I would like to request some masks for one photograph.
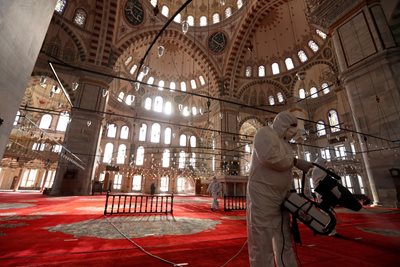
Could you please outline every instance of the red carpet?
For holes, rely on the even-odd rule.
[[[147,255],[116,230],[113,225],[148,252],[174,263],[187,263],[191,266],[222,266],[238,253],[226,266],[248,267],[247,245],[240,251],[246,239],[245,211],[227,212],[210,212],[211,197],[175,197],[174,215],[145,215],[103,216],[105,196],[69,197],[50,197],[35,193],[22,193],[0,192],[0,266],[160,266],[173,266]],[[339,208],[337,216],[339,237],[313,236],[310,230],[300,225],[303,244],[297,247],[298,257],[302,266],[397,266],[400,259],[400,210],[367,207],[358,213],[348,212]]]

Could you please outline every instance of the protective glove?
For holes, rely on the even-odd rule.
[[[313,164],[305,160],[301,159],[296,159],[295,157],[294,161],[294,165],[301,170],[306,173],[310,170],[309,169],[313,167]]]

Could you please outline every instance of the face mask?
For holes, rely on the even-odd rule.
[[[286,140],[290,140],[295,137],[298,132],[298,128],[294,127],[291,127],[287,129],[284,135],[284,139]]]

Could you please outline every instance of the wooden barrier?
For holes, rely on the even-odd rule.
[[[111,193],[107,192],[106,199],[104,214],[105,215],[139,213],[173,213],[173,195],[141,195],[129,193]]]
[[[225,194],[224,199],[224,211],[241,210],[246,210],[247,205],[246,200],[246,196],[226,196]]]

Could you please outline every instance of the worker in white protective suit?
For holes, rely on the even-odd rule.
[[[211,210],[214,211],[218,209],[219,207],[218,198],[220,195],[222,191],[222,184],[218,181],[217,181],[216,177],[213,177],[212,181],[209,185],[207,189],[207,192],[210,193],[213,199],[211,206]]]
[[[249,259],[251,267],[274,267],[274,260],[277,266],[283,266],[288,267],[297,266],[296,258],[293,251],[290,230],[290,221],[289,212],[281,208],[282,204],[292,186],[293,177],[292,172],[293,165],[306,172],[314,165],[304,160],[294,158],[292,149],[288,143],[298,132],[297,125],[297,119],[291,112],[285,111],[278,114],[273,123],[272,127],[266,126],[258,130],[254,138],[253,149],[249,178],[247,188],[247,227]]]

